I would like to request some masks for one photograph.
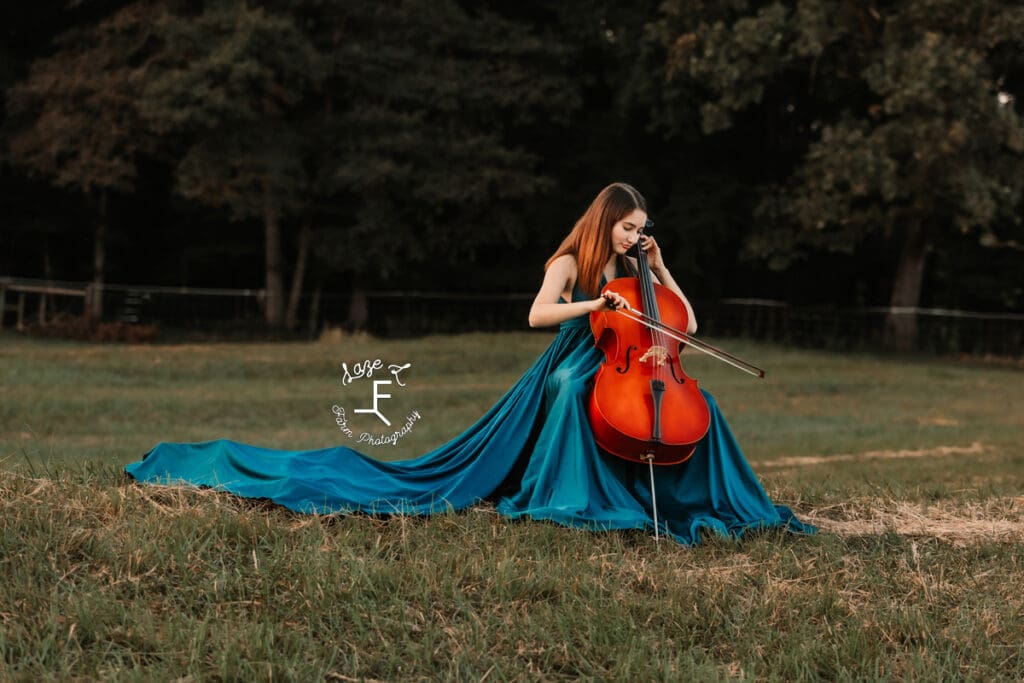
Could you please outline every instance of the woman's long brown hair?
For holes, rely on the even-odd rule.
[[[611,234],[614,224],[636,209],[647,211],[646,201],[636,189],[626,183],[614,183],[601,190],[558,248],[545,264],[545,271],[557,257],[567,254],[573,255],[577,263],[577,284],[587,296],[595,297],[599,294],[602,271],[612,251]]]

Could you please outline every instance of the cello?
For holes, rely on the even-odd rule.
[[[637,243],[637,276],[617,278],[606,284],[601,294],[614,290],[626,300],[626,306],[591,312],[590,322],[596,345],[606,356],[595,374],[588,404],[588,417],[597,445],[614,456],[649,465],[656,541],[659,537],[654,479],[654,465],[673,465],[687,461],[710,427],[710,411],[696,381],[684,372],[680,358],[684,346],[695,348],[759,378],[765,378],[763,370],[687,334],[688,316],[685,304],[676,293],[653,280],[646,253]],[[654,223],[648,219],[645,227],[650,228]]]
[[[681,344],[673,344],[663,326],[685,330],[688,325],[687,310],[679,296],[663,285],[654,283],[645,251],[638,246],[638,276],[617,278],[608,283],[601,292],[616,291],[630,304],[628,310],[644,312],[653,327],[638,324],[628,316],[613,315],[611,311],[595,311],[589,315],[596,346],[603,351],[605,358],[595,376],[588,406],[588,414],[595,440],[604,450],[626,460],[663,465],[678,464],[688,459],[709,428],[710,412],[696,381],[687,376],[680,361]]]

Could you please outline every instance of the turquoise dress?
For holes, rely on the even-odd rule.
[[[183,484],[211,487],[245,497],[268,499],[300,513],[428,514],[462,509],[484,500],[493,500],[502,515],[552,521],[563,525],[595,529],[654,529],[648,466],[625,461],[601,451],[593,440],[586,412],[588,384],[604,357],[595,346],[587,315],[563,323],[550,346],[499,401],[473,425],[451,441],[417,458],[390,462],[380,461],[345,447],[300,451],[273,450],[225,440],[191,444],[161,443],[125,471],[137,481],[154,484]],[[815,528],[799,522],[787,507],[773,505],[755,476],[710,394],[704,392],[712,415],[709,431],[686,464],[655,468],[659,531],[685,544],[699,543],[702,528],[723,535],[739,536],[749,529],[780,527],[811,534]],[[574,302],[587,299],[578,291],[573,292]]]

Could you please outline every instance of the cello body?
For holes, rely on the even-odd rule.
[[[595,376],[588,406],[590,423],[597,444],[611,454],[630,461],[666,465],[678,464],[687,460],[709,429],[710,412],[696,381],[686,375],[680,362],[681,345],[627,317],[610,310],[592,312],[589,316],[597,347],[606,355]],[[677,329],[686,330],[688,323],[687,308],[672,290],[652,281],[648,269],[645,282],[646,255],[641,252],[641,276],[618,278],[608,283],[602,291],[612,290],[623,296],[631,306]]]

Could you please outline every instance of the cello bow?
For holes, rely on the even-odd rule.
[[[765,371],[757,366],[724,351],[708,343],[698,339],[659,320],[654,319],[642,312],[626,304],[615,309],[615,311],[649,328],[663,333],[679,342],[713,357],[739,370],[761,379],[765,379]]]

